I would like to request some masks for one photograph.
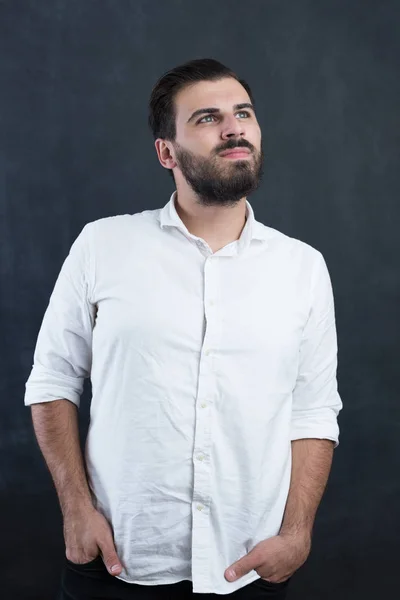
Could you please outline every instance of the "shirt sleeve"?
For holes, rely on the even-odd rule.
[[[90,245],[92,223],[87,223],[73,243],[59,273],[40,327],[34,353],[32,370],[25,385],[24,405],[28,406],[37,403],[49,402],[59,399],[68,399],[78,407],[84,384],[84,379],[90,376],[92,357],[92,332],[95,316],[95,307],[90,300],[92,275]]]
[[[314,274],[311,285],[311,300],[310,311],[307,322],[304,328],[300,348],[298,376],[293,393],[291,440],[310,438],[329,439],[335,442],[335,449],[339,444],[339,430],[337,417],[342,407],[342,402],[338,392],[337,379],[337,340],[333,292],[329,273],[324,259],[321,253],[317,251],[317,260],[314,266]]]

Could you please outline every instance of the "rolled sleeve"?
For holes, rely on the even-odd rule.
[[[33,358],[33,365],[25,387],[24,405],[28,406],[34,404],[66,398],[79,407],[80,399],[84,384],[84,379],[90,376],[92,357],[92,333],[95,316],[95,308],[90,299],[92,287],[93,273],[91,253],[91,235],[93,223],[87,223],[73,243],[58,276],[40,327]]]
[[[339,428],[337,418],[342,406],[342,402],[338,392],[337,379],[337,340],[333,292],[329,273],[324,259],[321,253],[317,251],[317,260],[315,264],[311,287],[311,300],[309,317],[303,331],[300,349],[298,376],[293,393],[291,440],[310,438],[329,439],[335,442],[335,449],[339,444]]]

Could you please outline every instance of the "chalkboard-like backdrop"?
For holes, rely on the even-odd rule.
[[[398,597],[400,552],[400,404],[398,380],[400,283],[399,278],[399,107],[400,7],[399,2],[363,0],[216,2],[209,0],[197,3],[128,0],[124,2],[65,0],[0,0],[0,137],[0,347],[0,463],[1,598],[51,600],[57,588],[64,551],[61,515],[55,490],[34,437],[29,409],[23,406],[24,384],[30,372],[37,333],[56,278],[70,246],[86,222],[110,215],[130,213],[164,206],[172,192],[171,181],[158,162],[147,123],[147,104],[151,87],[163,71],[192,58],[211,56],[230,66],[248,80],[256,97],[266,153],[266,174],[261,188],[250,198],[259,220],[319,249],[326,259],[334,286],[339,349],[338,385],[345,407],[340,418],[341,443],[335,455],[329,485],[317,516],[311,557],[294,578],[290,598],[357,600]],[[87,433],[90,386],[88,381],[81,400],[80,429],[82,444]]]

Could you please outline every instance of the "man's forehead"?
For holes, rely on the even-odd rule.
[[[176,100],[177,115],[181,118],[187,121],[196,110],[207,107],[214,107],[223,110],[232,110],[236,104],[250,103],[249,97],[246,91],[240,83],[233,79],[213,82],[209,81],[199,82],[183,90],[177,95]]]

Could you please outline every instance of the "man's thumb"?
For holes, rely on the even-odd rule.
[[[119,575],[122,570],[122,566],[118,557],[114,544],[112,542],[110,543],[104,544],[101,548],[104,563],[110,574],[115,575]]]

